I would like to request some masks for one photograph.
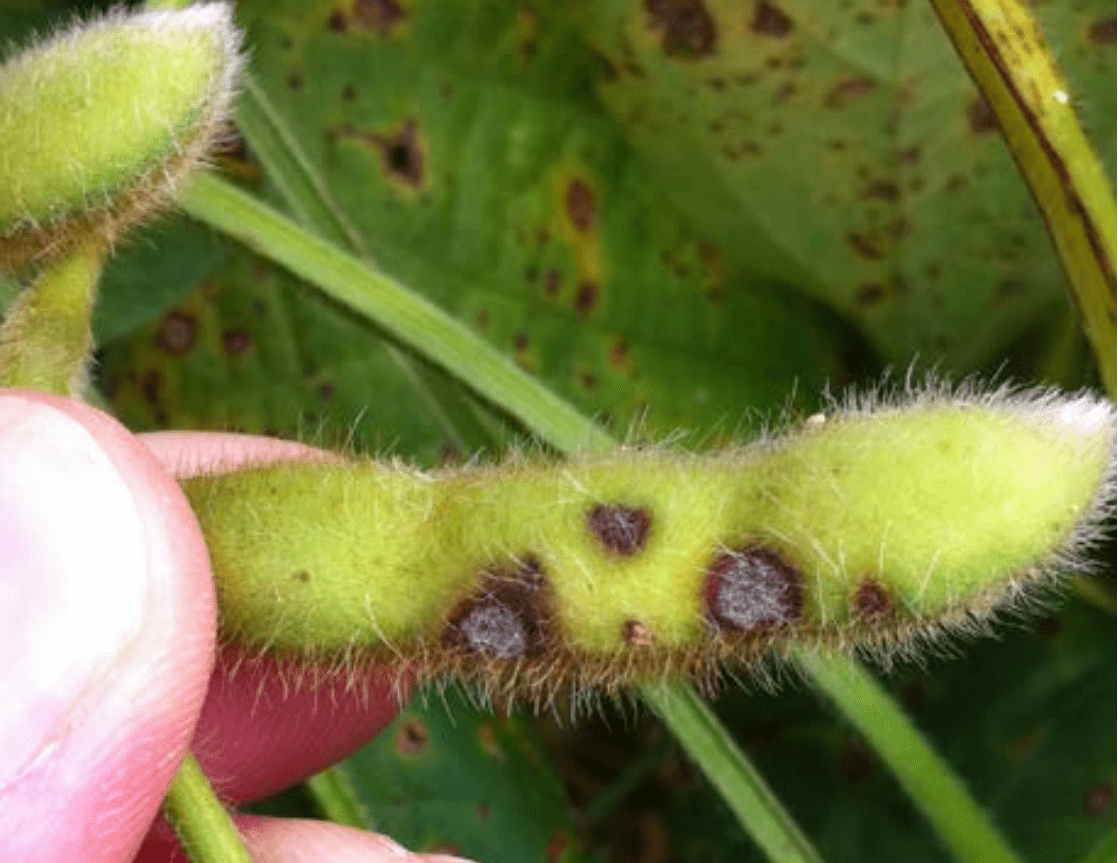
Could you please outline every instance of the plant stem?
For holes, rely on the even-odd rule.
[[[165,817],[178,836],[183,849],[192,863],[253,863],[251,858],[228,813],[217,798],[193,755],[188,753],[175,776],[164,803]]]
[[[859,730],[892,771],[906,791],[932,824],[958,860],[973,863],[1019,863],[1019,859],[986,817],[949,766],[938,756],[897,705],[862,666],[844,656],[800,650],[796,655],[797,660],[809,673],[814,684],[828,696]]]
[[[93,347],[90,323],[93,305],[105,252],[103,240],[91,237],[61,256],[46,263],[35,282],[24,289],[9,307],[0,330],[0,387],[20,387],[80,398],[86,382],[86,371]]]
[[[1106,174],[1085,135],[1073,108],[1071,92],[1027,7],[1018,0],[930,0],[964,64],[996,116],[1010,150],[1043,215],[1067,275],[1106,388],[1113,399],[1118,393],[1118,368],[1116,364],[1116,205]]]
[[[373,829],[375,825],[353,788],[348,776],[342,772],[342,767],[332,766],[306,779],[305,784],[323,816],[333,822],[361,829]]]

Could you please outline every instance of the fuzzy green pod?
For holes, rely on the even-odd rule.
[[[153,209],[166,202],[176,183],[206,154],[226,117],[241,64],[239,36],[226,3],[206,3],[183,10],[140,13],[112,12],[101,19],[79,23],[11,57],[0,69],[0,269],[10,269],[58,251],[92,234],[108,242]]]
[[[182,481],[208,541],[218,587],[223,638],[244,647],[347,668],[364,660],[395,662],[430,680],[452,675],[479,682],[490,696],[547,702],[571,686],[618,691],[654,677],[685,676],[709,683],[726,663],[752,667],[772,653],[828,645],[890,653],[983,619],[999,606],[1019,600],[1025,588],[1083,566],[1083,551],[1103,531],[1114,483],[1114,414],[1109,404],[1086,394],[1068,397],[1046,392],[957,392],[934,388],[899,399],[850,399],[831,415],[750,445],[701,456],[655,448],[623,448],[612,455],[545,464],[520,459],[503,465],[422,473],[397,463],[272,464]]]

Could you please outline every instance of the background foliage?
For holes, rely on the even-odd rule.
[[[877,379],[883,368],[932,367],[953,378],[976,372],[1026,382],[1091,383],[1090,360],[1041,221],[984,106],[923,2],[892,0],[457,2],[245,0],[236,13],[248,30],[253,74],[337,204],[338,231],[350,248],[459,317],[571,401],[622,433],[656,439],[682,432],[698,448],[745,435],[781,412],[812,413],[821,389]],[[428,466],[501,450],[518,431],[440,371],[384,340],[373,326],[228,240],[178,216],[131,239],[108,269],[96,320],[99,387],[130,428],[236,428],[403,455]],[[751,860],[756,853],[721,803],[645,711],[611,704],[589,720],[487,716],[452,693],[415,701],[393,727],[330,778],[353,792],[359,816],[417,849],[446,848],[484,860]],[[1114,564],[1099,582],[1110,609],[1071,596],[1029,623],[887,675],[888,685],[1028,860],[1077,861],[1113,829],[1115,776]],[[777,695],[729,684],[716,709],[828,860],[945,860],[946,854],[866,746],[804,685],[791,679]],[[1034,5],[1114,182],[1115,36],[1113,3],[1037,1]],[[234,143],[218,162],[237,181],[282,207],[282,196],[245,147]],[[32,3],[0,9],[0,24],[12,41],[72,6]],[[268,805],[301,812],[315,801],[298,791]]]

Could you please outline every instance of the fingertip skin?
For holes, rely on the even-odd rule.
[[[216,606],[204,538],[174,479],[126,429],[94,408],[30,391],[0,390],[0,558],[5,559],[3,599],[8,662],[0,673],[0,690],[19,696],[4,700],[0,721],[0,860],[129,861],[147,824],[155,816],[178,763],[193,735],[214,661]]]

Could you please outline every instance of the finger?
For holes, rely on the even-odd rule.
[[[284,788],[348,756],[382,730],[400,710],[410,692],[410,684],[396,669],[378,668],[333,672],[322,667],[290,665],[282,667],[269,657],[246,657],[231,648],[221,649],[192,750],[220,796],[235,803],[254,800]],[[332,460],[339,456],[292,442],[245,435],[177,432],[163,432],[140,437],[169,470],[183,477],[232,469],[240,465],[285,460]]]
[[[327,859],[335,863],[466,863],[460,858],[443,855],[412,854],[393,841],[384,837],[352,828],[321,821],[270,818],[255,816],[242,816],[237,818],[237,824],[253,853],[255,863],[314,863]]]
[[[0,736],[0,859],[52,861],[130,861],[158,807],[194,730],[214,658],[215,605],[204,541],[179,487],[148,451],[119,424],[93,409],[57,397],[8,390],[0,394],[0,642],[4,662],[0,666]]]
[[[461,858],[437,854],[413,854],[387,837],[328,822],[300,819],[284,819],[255,816],[236,816],[235,823],[255,863],[319,863],[324,860],[333,863],[469,863]],[[184,854],[168,842],[165,836],[151,837],[134,863],[189,863]]]

